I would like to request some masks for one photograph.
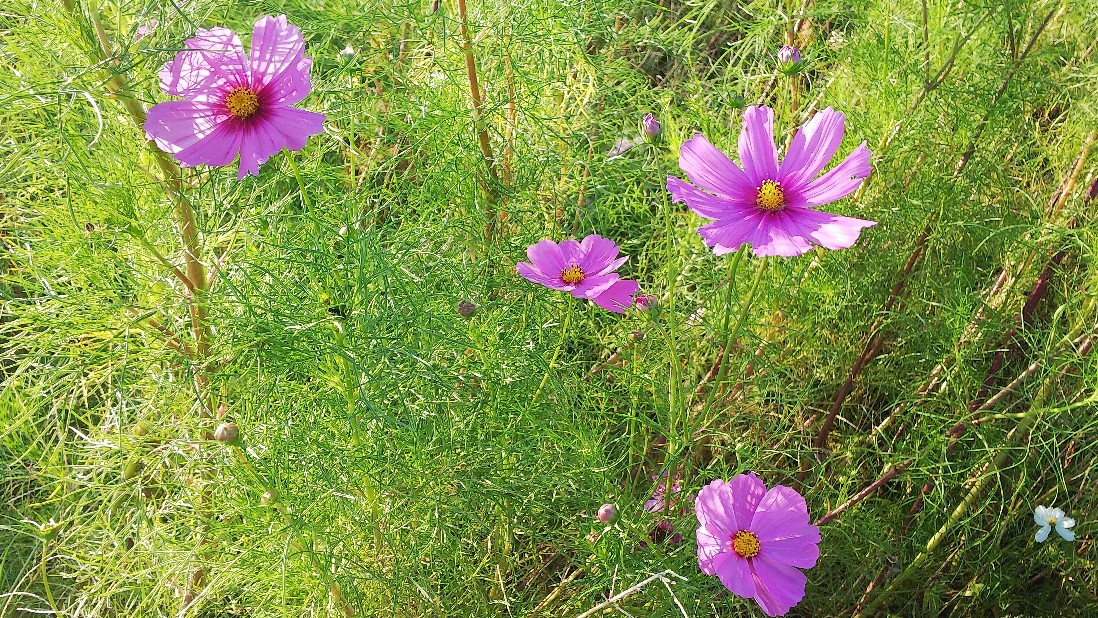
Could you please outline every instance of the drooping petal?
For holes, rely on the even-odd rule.
[[[233,119],[229,119],[222,122],[210,133],[193,144],[175,153],[176,159],[185,166],[194,166],[203,164],[213,166],[224,166],[232,162],[240,152],[243,132],[239,126],[239,122]]]
[[[746,598],[753,598],[758,592],[757,585],[750,568],[749,561],[730,551],[715,555],[712,566],[723,585],[733,593]]]
[[[230,117],[227,111],[217,104],[182,100],[159,103],[148,110],[146,121],[143,126],[147,138],[154,141],[158,147],[167,152],[176,153],[192,146],[212,133],[216,127]]]
[[[527,255],[533,266],[543,274],[559,276],[567,267],[567,263],[559,245],[551,240],[545,239],[530,246],[527,250]]]
[[[241,139],[240,161],[238,177],[242,178],[248,174],[258,175],[260,166],[272,156],[282,150],[287,144],[287,140],[277,128],[263,118],[258,118],[248,122],[241,123],[243,127]]]
[[[633,304],[633,295],[639,290],[639,285],[636,281],[628,280],[619,280],[593,299],[596,305],[604,309],[617,313],[622,313]]]
[[[773,112],[770,108],[751,106],[745,112],[743,120],[743,129],[739,138],[739,152],[741,165],[753,188],[757,188],[765,180],[773,180],[777,178],[778,167],[777,152],[773,135]]]
[[[1065,540],[1070,542],[1075,540],[1075,535],[1074,531],[1070,530],[1068,526],[1058,523],[1055,528],[1058,534]]]
[[[1035,535],[1035,541],[1042,543],[1046,541],[1052,529],[1052,527],[1046,523],[1045,525],[1041,526]]]
[[[863,179],[869,176],[871,169],[869,162],[870,153],[864,141],[840,164],[822,176],[795,191],[806,206],[820,206],[841,199],[857,190]]]
[[[667,189],[672,196],[673,202],[679,202],[684,203],[695,212],[701,216],[711,219],[723,219],[731,217],[743,217],[759,211],[754,202],[754,193],[750,198],[736,197],[724,197],[711,195],[702,191],[674,176],[667,176]]]
[[[821,539],[818,528],[810,525],[803,528],[801,533],[784,538],[776,539],[764,539],[760,533],[760,555],[764,555],[769,559],[791,566],[808,569],[815,566],[820,555],[818,544]]]
[[[807,578],[800,570],[768,559],[760,555],[749,562],[754,575],[756,592],[754,597],[768,616],[778,616],[783,615],[804,598]]]
[[[806,503],[803,497],[796,491],[788,487],[779,485],[771,488],[761,500],[755,512],[749,529],[757,534],[759,538],[776,539],[786,538],[799,534],[809,523],[809,517]]]
[[[815,114],[811,120],[798,130],[785,155],[778,172],[778,179],[786,191],[794,191],[813,179],[827,164],[836,153],[844,135],[845,115],[829,107]]]
[[[208,30],[200,29],[193,38],[187,39],[184,44],[185,49],[177,54],[173,60],[165,64],[159,72],[160,88],[168,94],[198,101],[221,100],[224,90],[248,83],[248,65],[240,39],[230,30],[218,26]]]
[[[876,225],[876,222],[837,215],[830,213],[808,209],[798,208],[787,208],[780,215],[785,221],[787,228],[794,230],[814,243],[833,250],[848,248],[856,242],[860,235],[862,229]]]
[[[746,173],[723,153],[709,142],[705,136],[699,133],[681,145],[679,165],[695,185],[713,194],[733,199],[748,199],[753,201],[757,184],[751,181]]]
[[[254,90],[261,91],[284,73],[290,71],[300,73],[298,67],[303,58],[304,42],[300,29],[289,23],[284,15],[273,17],[268,15],[259,19],[254,26],[250,46],[250,63],[252,79],[251,84]]]

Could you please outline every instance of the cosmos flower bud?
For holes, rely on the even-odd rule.
[[[214,434],[215,439],[226,444],[233,442],[237,439],[239,433],[238,426],[232,422],[218,424]]]
[[[795,72],[802,63],[802,57],[798,48],[787,45],[781,48],[778,53],[778,57],[781,70],[788,73]]]
[[[604,504],[598,509],[597,516],[599,521],[605,524],[611,523],[617,516],[617,509],[613,504]]]
[[[457,306],[457,313],[463,317],[470,318],[477,312],[477,305],[467,300],[461,300]]]
[[[643,294],[635,297],[634,300],[634,305],[638,311],[646,312],[655,304],[655,299],[653,295],[647,294]]]
[[[261,505],[267,506],[276,503],[279,499],[280,495],[277,489],[272,489],[263,493],[261,497]]]
[[[645,115],[642,121],[642,124],[645,135],[650,139],[656,139],[661,133],[662,127],[659,121],[655,118],[653,114],[650,113]]]

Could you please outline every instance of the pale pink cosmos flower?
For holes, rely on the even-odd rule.
[[[703,488],[697,497],[695,504],[699,525],[697,536],[699,566],[705,574],[718,576],[723,585],[738,596],[755,599],[768,616],[784,615],[804,597],[807,579],[801,570],[815,566],[819,557],[818,543],[821,539],[818,528],[810,523],[805,500],[792,488],[776,486],[767,491],[764,483],[753,474],[740,474],[729,482],[718,479]]]
[[[684,202],[700,216],[716,220],[698,229],[704,240],[719,255],[736,251],[742,244],[749,243],[756,255],[796,256],[805,253],[815,244],[831,249],[847,248],[857,240],[863,228],[873,226],[875,222],[823,212],[813,209],[843,198],[856,190],[871,170],[869,162],[870,152],[863,141],[846,159],[819,178],[815,178],[837,152],[844,133],[845,116],[829,107],[816,115],[798,131],[780,163],[773,135],[773,113],[770,108],[753,106],[746,109],[739,141],[739,156],[743,167],[738,166],[699,133],[681,146],[679,163],[694,185],[669,175],[666,186],[676,202]]]
[[[311,90],[310,70],[313,60],[304,56],[304,41],[300,30],[287,22],[286,17],[263,16],[254,26],[249,54],[245,54],[241,41],[232,31],[221,27],[198,31],[195,37],[187,40],[183,50],[159,72],[161,88],[167,93],[185,99],[161,103],[151,108],[144,126],[147,137],[185,166],[201,165],[225,166],[239,156],[239,178],[249,174],[258,175],[259,166],[284,148],[295,150],[303,148],[308,137],[323,131],[324,115],[291,107],[303,99]]]
[[[636,281],[622,280],[616,271],[629,257],[618,257],[619,249],[615,243],[592,233],[581,241],[567,240],[558,243],[546,239],[530,246],[527,251],[530,262],[519,262],[516,267],[519,274],[528,280],[544,285],[551,289],[570,292],[576,298],[591,300],[604,309],[618,313],[624,312],[633,302],[633,295],[640,289]]]

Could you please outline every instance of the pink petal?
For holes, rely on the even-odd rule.
[[[782,616],[803,599],[807,578],[803,573],[795,568],[767,559],[761,555],[749,561],[754,577],[756,592],[754,597],[768,616]]]
[[[240,151],[244,131],[239,122],[234,119],[230,119],[222,122],[210,133],[193,144],[175,153],[176,159],[186,166],[193,166],[203,164],[214,166],[224,166],[232,162]]]
[[[250,51],[250,62],[253,88],[258,91],[262,90],[286,72],[292,71],[300,76],[299,64],[303,58],[304,42],[300,29],[289,23],[284,15],[273,17],[268,15],[259,19],[253,29]],[[279,100],[280,103],[292,103],[300,100],[309,91],[307,86],[295,101]],[[285,92],[279,92],[281,98],[289,95]],[[309,76],[306,69],[305,74],[306,81]]]
[[[767,559],[791,566],[802,568],[811,568],[815,566],[818,560],[820,553],[818,545],[821,539],[818,528],[809,524],[803,528],[801,533],[795,536],[779,539],[762,539],[760,534],[761,555],[765,555]]]
[[[565,266],[578,265],[583,256],[583,250],[580,242],[573,239],[568,239],[559,243],[560,250],[562,254]]]
[[[517,272],[523,277],[528,280],[545,286],[551,289],[563,291],[569,291],[573,286],[565,284],[560,280],[559,275],[548,275],[538,270],[531,264],[525,262],[521,262],[516,265]]]
[[[729,535],[724,531],[717,528],[713,525],[707,526],[703,525],[696,530],[697,548],[699,567],[704,574],[711,575],[716,574],[714,560],[718,555],[727,550]]]
[[[749,529],[762,539],[775,539],[786,538],[799,533],[810,522],[806,503],[803,497],[793,489],[779,485],[771,488],[760,501],[750,525]]]
[[[158,104],[149,109],[146,121],[143,126],[147,138],[154,141],[163,151],[177,153],[192,146],[209,135],[223,122],[231,118],[226,110],[215,104],[182,100],[184,101],[169,101]]]
[[[756,209],[750,215],[737,219],[731,218],[719,220],[701,227],[698,231],[708,246],[713,247],[716,254],[721,255],[738,250],[743,243],[750,242],[750,238],[754,236],[761,225],[766,225],[768,217],[766,213]]]
[[[545,239],[530,246],[527,251],[527,255],[534,267],[542,273],[548,275],[552,274],[558,276],[568,267],[559,245],[550,239]]]
[[[819,178],[796,191],[807,206],[820,206],[843,198],[856,190],[863,179],[871,173],[871,167],[869,163],[870,153],[864,141],[840,164]]]
[[[171,95],[183,97],[193,100],[207,101],[222,100],[225,89],[248,84],[247,60],[240,40],[232,31],[220,26],[208,30],[200,29],[194,37],[185,41],[185,49],[177,54],[173,60],[165,64],[159,73],[161,90]]]
[[[299,150],[305,146],[308,137],[322,133],[325,115],[305,110],[290,107],[278,106],[264,112],[261,117],[281,134],[285,142],[285,147],[291,150]]]
[[[715,556],[712,562],[712,566],[723,585],[733,593],[745,598],[755,597],[758,593],[758,585],[753,576],[750,566],[750,562],[731,551],[727,551]]]
[[[770,108],[751,106],[745,112],[743,120],[743,129],[739,138],[739,153],[741,165],[753,188],[757,188],[764,180],[777,178],[778,167],[777,154],[773,136],[773,112]]]
[[[765,484],[753,473],[739,474],[725,485],[726,491],[722,492],[722,496],[728,496],[731,500],[725,500],[726,509],[730,508],[735,518],[733,532],[749,528],[754,513],[758,507],[766,492]]]
[[[619,253],[619,249],[614,242],[592,233],[585,237],[581,243],[582,256],[579,261],[580,268],[587,274],[602,273],[614,262]]]
[[[752,202],[755,195],[757,183],[753,183],[744,172],[721,151],[711,144],[704,135],[699,133],[681,145],[679,163],[680,167],[697,186],[713,194],[734,199],[750,196]]]
[[[712,219],[741,218],[759,210],[754,204],[754,191],[749,199],[722,197],[705,193],[675,177],[667,176],[667,189],[671,194],[674,202],[684,203],[700,216]]]
[[[727,541],[731,534],[739,530],[736,526],[736,519],[733,510],[725,508],[725,504],[720,495],[726,491],[731,491],[725,489],[726,484],[724,480],[717,479],[704,486],[699,492],[695,500],[695,510],[700,526],[698,531],[699,539],[704,528],[708,526],[715,526],[720,532],[714,531],[714,535],[724,536],[722,543]]]
[[[768,213],[760,221],[759,227],[747,236],[746,240],[751,243],[753,252],[758,256],[781,256],[788,257],[800,255],[810,250],[812,245],[799,231],[796,227],[789,224],[784,211],[777,213]]]
[[[239,172],[237,177],[242,178],[248,174],[258,175],[260,166],[285,147],[287,140],[278,130],[263,118],[254,118],[248,122],[242,123],[244,127],[241,143]]]
[[[618,281],[621,277],[616,273],[609,273],[604,275],[586,276],[583,281],[576,285],[572,291],[573,296],[577,298],[594,300]]]
[[[619,280],[592,300],[601,308],[617,313],[622,313],[633,304],[633,296],[638,291],[639,287],[637,281],[627,280]]]
[[[781,164],[778,175],[783,187],[787,191],[793,191],[810,181],[823,169],[835,154],[841,142],[844,132],[845,116],[829,107],[815,114],[811,120],[798,130]]]
[[[796,226],[800,233],[815,243],[832,250],[849,248],[859,237],[862,229],[876,225],[874,221],[862,220],[809,209],[789,208],[783,211],[791,225]]]

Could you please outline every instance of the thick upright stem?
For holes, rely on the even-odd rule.
[[[466,4],[465,0],[457,0],[457,5],[462,39],[460,44],[464,55],[471,95],[473,120],[477,134],[479,147],[487,169],[488,181],[481,183],[485,191],[487,201],[485,214],[486,220],[485,235],[488,240],[494,238],[498,224],[498,216],[497,207],[502,201],[498,191],[500,183],[496,160],[483,117],[483,100],[479,83],[475,58],[472,47],[472,38],[469,31]]]

